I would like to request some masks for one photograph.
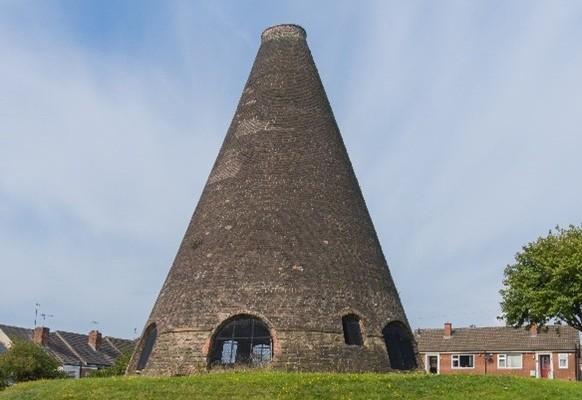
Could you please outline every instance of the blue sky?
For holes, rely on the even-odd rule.
[[[106,334],[129,337],[141,330],[169,268],[229,124],[257,50],[261,30],[276,23],[293,22],[306,27],[308,40],[410,321],[414,327],[438,327],[447,319],[455,325],[492,325],[496,322],[503,269],[522,245],[556,225],[581,224],[582,184],[582,3],[574,1],[303,1],[283,2],[261,1],[0,1],[0,323],[32,326],[36,301],[52,317],[45,323],[54,329],[86,331],[96,326]]]

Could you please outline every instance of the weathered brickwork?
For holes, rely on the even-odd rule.
[[[159,337],[143,374],[187,374],[206,366],[213,333],[227,318],[240,314],[249,314],[262,319],[270,327],[274,347],[271,368],[298,370],[384,371],[391,368],[381,331],[390,320],[408,323],[338,128],[301,28],[292,24],[267,29],[262,36],[262,43],[228,132],[173,264],[146,325],[156,323]],[[364,346],[350,346],[343,343],[342,316],[353,312],[362,319]],[[137,361],[135,355],[128,371],[133,373]]]
[[[280,356],[274,362],[274,366],[286,370],[317,371],[325,370],[342,371],[387,371],[389,363],[383,337],[368,337],[364,346],[349,346],[344,343],[343,333],[309,332],[281,332],[280,339],[282,344]]]

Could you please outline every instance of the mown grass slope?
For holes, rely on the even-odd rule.
[[[436,399],[529,399],[582,399],[582,383],[539,380],[528,378],[470,376],[435,376],[420,374],[348,374],[314,373],[244,372],[204,374],[186,377],[156,378],[139,377],[91,378],[76,380],[63,380],[41,381],[19,384],[0,392],[0,400],[54,400],[59,399],[76,400],[106,400],[117,399],[121,400],[228,399]]]

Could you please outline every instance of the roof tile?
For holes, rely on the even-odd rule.
[[[88,335],[61,331],[50,332],[48,342],[44,349],[64,364],[73,364],[77,365],[80,363],[101,366],[109,366],[113,364],[116,358],[123,353],[132,351],[135,345],[135,341],[117,338],[107,337],[103,339],[101,345],[97,351],[92,348],[88,343]],[[32,341],[32,329],[9,326],[0,324],[0,329],[12,340],[21,340]],[[0,352],[5,351],[7,347],[0,345]]]
[[[577,330],[568,326],[553,325],[541,328],[537,336],[531,336],[528,330],[522,328],[502,327],[455,328],[450,338],[445,338],[443,329],[419,329],[414,333],[420,352],[428,352],[485,351],[527,351],[550,350],[575,351],[580,343],[579,334]]]

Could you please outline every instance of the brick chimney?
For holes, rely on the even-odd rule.
[[[452,335],[452,323],[450,322],[445,322],[444,325],[444,337],[446,338],[450,338]]]
[[[100,348],[102,340],[102,336],[100,332],[97,330],[92,330],[89,332],[88,339],[88,344],[94,349],[92,350],[97,350]]]
[[[33,342],[38,345],[43,346],[47,346],[48,342],[50,330],[48,327],[46,327],[39,326],[34,328],[33,335]]]
[[[536,337],[538,333],[538,326],[535,324],[531,324],[529,327],[529,333],[531,337]]]

